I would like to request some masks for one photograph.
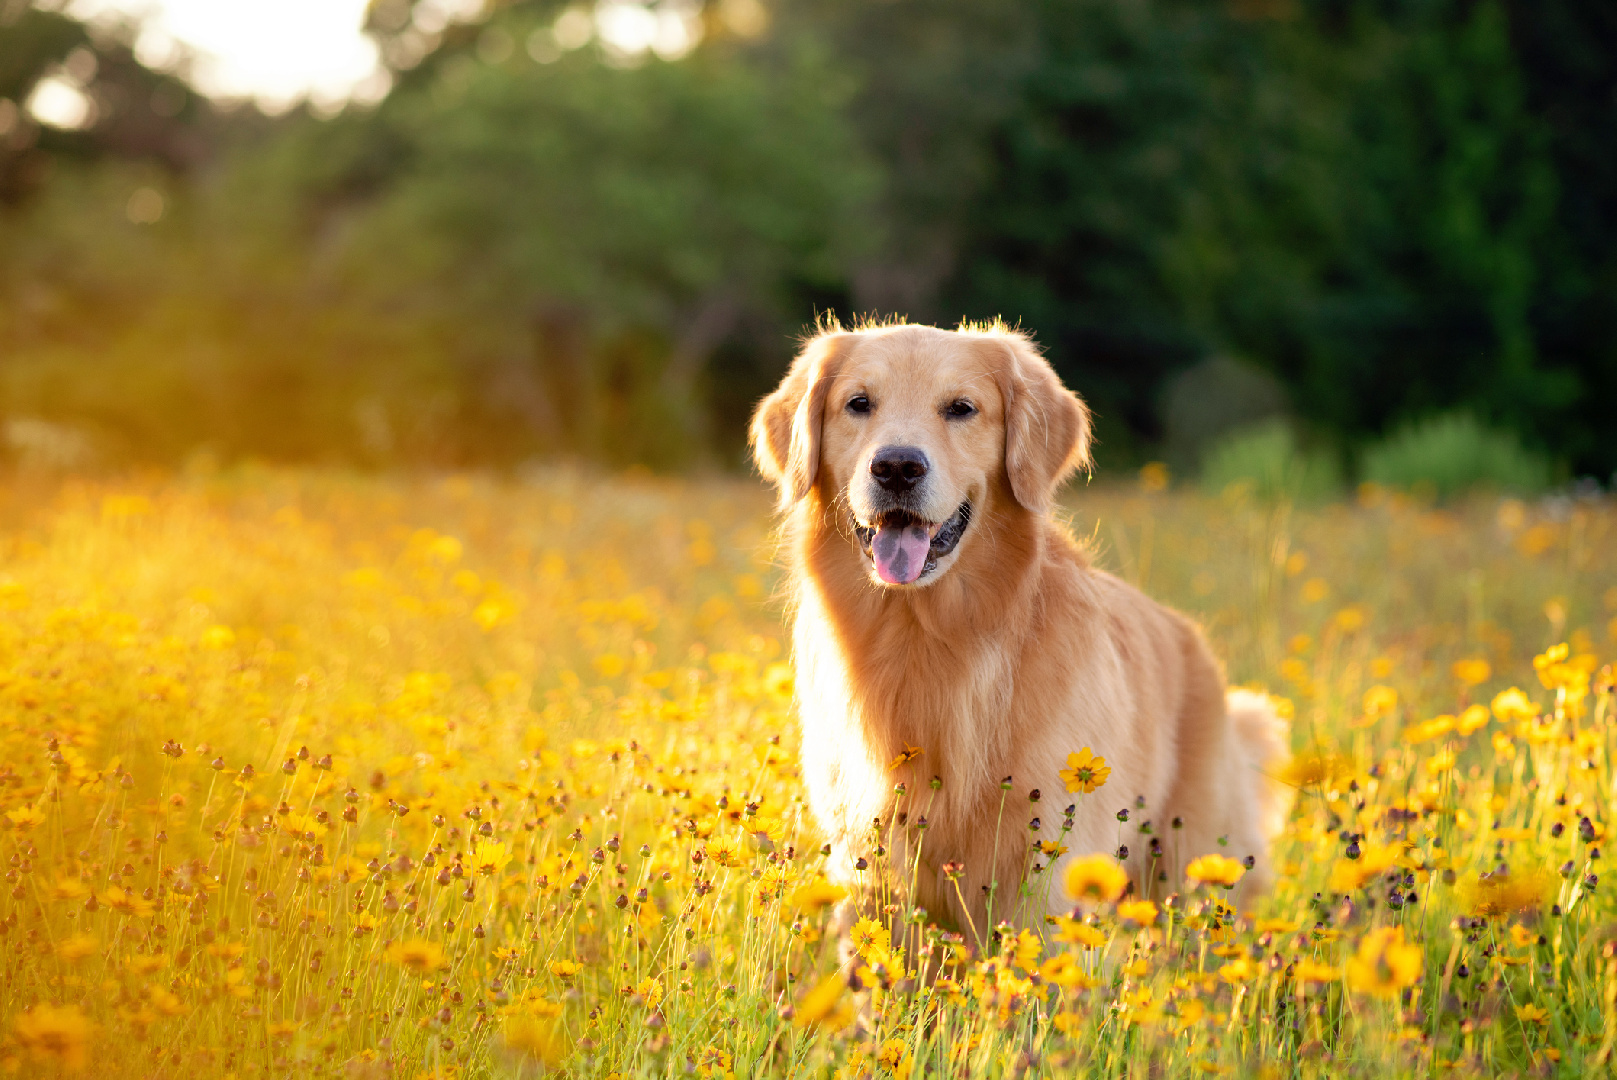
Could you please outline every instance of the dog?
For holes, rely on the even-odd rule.
[[[1189,860],[1212,852],[1246,862],[1236,902],[1260,894],[1271,877],[1267,850],[1284,798],[1263,772],[1281,757],[1285,730],[1265,695],[1227,691],[1220,667],[1194,624],[1094,565],[1052,515],[1057,488],[1090,462],[1090,411],[1061,381],[1028,335],[998,323],[952,330],[902,323],[844,329],[833,322],[807,341],[778,388],[757,405],[749,433],[756,466],[778,488],[802,740],[801,763],[812,812],[830,843],[829,876],[901,923],[917,908],[982,940],[999,920],[1035,927],[1074,905],[1058,883],[1065,860],[1096,851],[1119,856],[1136,896],[1162,896],[1177,885]],[[1088,747],[1112,770],[1101,789],[1074,795],[1061,775],[1070,755]],[[891,869],[883,882],[874,879],[878,858]]]

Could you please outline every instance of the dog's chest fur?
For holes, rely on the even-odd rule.
[[[934,655],[950,648],[934,638],[880,635],[860,664],[849,667],[843,645],[826,632],[827,622],[807,596],[795,630],[805,776],[813,809],[833,846],[833,875],[852,881],[860,857],[873,864],[884,847],[889,867],[911,867],[919,819],[926,818],[922,865],[898,876],[914,879],[914,902],[942,916],[952,907],[938,874],[944,862],[962,856],[973,833],[995,829],[994,820],[983,820],[983,808],[998,805],[1000,792],[994,764],[1004,760],[1004,736],[1014,683],[1008,655],[991,643],[977,645],[974,656]],[[932,670],[959,672],[961,678],[927,685],[904,674]]]
[[[812,756],[823,771],[817,776],[839,796],[822,808],[822,820],[844,819],[844,828],[863,829],[880,810],[872,801],[902,781],[912,790],[918,777],[928,788],[934,775],[941,781],[939,806],[928,818],[936,827],[948,827],[948,808],[972,805],[998,777],[990,775],[996,761],[1003,761],[1015,684],[1012,652],[990,638],[960,644],[911,624],[907,611],[853,635],[841,635],[812,595],[804,597],[794,635],[806,761]],[[918,672],[947,672],[946,678],[918,678]]]
[[[1002,791],[1001,780],[1016,769],[1015,749],[1028,735],[1017,670],[1028,628],[1039,620],[1013,574],[1001,578],[999,596],[963,594],[964,579],[944,580],[921,596],[884,593],[832,570],[844,553],[831,545],[804,554],[810,565],[825,560],[800,589],[794,636],[805,777],[813,809],[834,848],[833,873],[852,880],[857,860],[887,846],[890,865],[911,866],[915,902],[940,915],[959,907],[958,896],[942,876],[942,865],[981,848],[984,835],[1008,836],[994,867],[979,855],[965,875],[965,889],[979,889],[982,881],[1017,877],[1026,851],[1027,777],[1020,778],[1015,794]],[[919,866],[912,863],[918,818],[927,823]]]
[[[983,886],[1011,888],[1022,880],[1030,840],[1058,840],[1076,850],[1102,850],[1117,843],[1111,791],[1101,802],[1072,799],[1057,772],[1068,754],[1086,745],[1110,756],[1127,747],[1141,751],[1112,758],[1117,789],[1158,799],[1166,779],[1151,739],[1138,737],[1133,719],[1139,707],[1124,670],[1129,660],[1117,643],[1081,564],[1053,554],[1053,535],[1020,547],[989,533],[976,538],[996,554],[994,576],[954,574],[921,593],[896,594],[874,589],[846,569],[846,553],[833,529],[820,531],[821,542],[805,544],[794,633],[804,775],[814,813],[833,846],[832,873],[848,883],[858,883],[857,860],[885,847],[914,903],[955,920],[984,917]],[[1082,802],[1072,833],[1059,834],[1065,803]],[[945,863],[965,861],[957,881],[947,879]],[[914,829],[919,817],[927,819],[924,838]],[[1040,804],[1028,801],[1033,788],[1044,793]]]

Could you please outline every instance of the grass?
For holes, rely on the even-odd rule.
[[[1291,703],[1297,756],[1285,772],[1299,796],[1276,853],[1281,882],[1252,912],[1231,912],[1216,881],[1240,870],[1205,862],[1207,879],[1149,907],[1109,898],[1108,855],[1077,863],[1094,897],[1042,940],[1008,932],[981,943],[894,911],[904,941],[863,926],[856,988],[839,976],[831,886],[801,794],[765,494],[749,482],[682,483],[553,472],[518,483],[471,477],[410,481],[251,470],[227,474],[0,486],[0,913],[0,1066],[29,1075],[252,1077],[577,1076],[1275,1076],[1582,1075],[1605,1069],[1617,1040],[1616,906],[1599,857],[1613,813],[1611,666],[1617,614],[1617,512],[1595,505],[1479,500],[1437,509],[1368,487],[1357,501],[1301,510],[1231,490],[1219,498],[1127,487],[1076,490],[1068,513],[1102,563],[1200,617],[1236,681],[1260,685]],[[1119,843],[1172,834],[1137,808]],[[1129,794],[1102,785],[1081,797],[1131,808]]]

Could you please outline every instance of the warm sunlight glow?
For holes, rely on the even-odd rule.
[[[76,130],[89,126],[94,120],[94,106],[90,99],[70,77],[60,74],[45,77],[38,82],[27,99],[26,108],[30,115],[41,124],[61,129]]]
[[[254,97],[269,109],[285,108],[304,96],[319,104],[333,105],[350,98],[374,99],[386,90],[386,75],[379,69],[377,47],[361,32],[367,0],[86,0],[73,6],[75,12],[103,17],[130,15],[146,20],[136,45],[141,60],[159,68],[174,65],[186,49],[194,55],[192,75],[197,86],[208,94],[221,97]]]
[[[624,58],[637,57],[650,50],[667,59],[674,59],[685,54],[695,45],[701,34],[700,9],[693,3],[666,2],[653,7],[621,0],[608,0],[595,7],[594,25],[609,55]],[[558,22],[557,37],[561,41],[562,31]]]

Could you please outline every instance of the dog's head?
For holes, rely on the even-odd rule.
[[[1089,420],[1086,406],[1063,385],[1026,335],[999,327],[952,331],[900,324],[851,332],[832,330],[815,337],[800,353],[779,388],[759,404],[750,429],[754,456],[763,475],[778,486],[783,510],[809,497],[848,515],[850,531],[868,560],[871,578],[885,587],[921,587],[940,579],[972,544],[971,520],[1014,505],[1037,515],[1047,512],[1059,483],[1088,462]]]

